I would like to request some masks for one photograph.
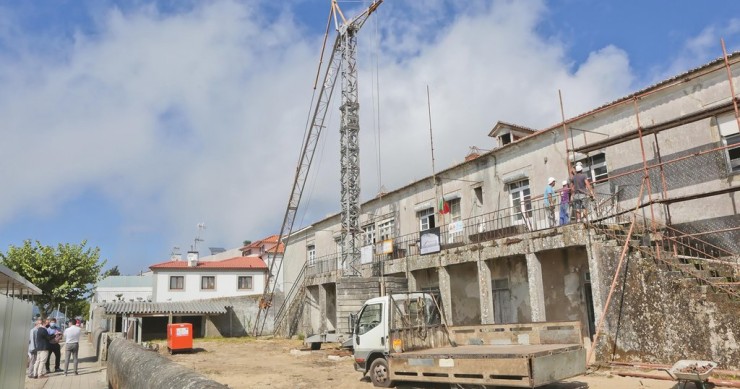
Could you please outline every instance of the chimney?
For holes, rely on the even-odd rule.
[[[198,263],[199,255],[200,254],[196,251],[189,251],[187,254],[188,267],[196,267]]]

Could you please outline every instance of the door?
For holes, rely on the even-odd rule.
[[[494,322],[497,324],[506,324],[515,322],[511,316],[511,293],[509,287],[508,279],[494,279],[492,282],[492,293],[494,309]]]
[[[354,352],[355,359],[366,360],[372,351],[384,351],[385,347],[386,327],[383,323],[383,313],[384,315],[383,303],[372,303],[364,306],[358,317],[355,327]]]

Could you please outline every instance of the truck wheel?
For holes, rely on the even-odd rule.
[[[312,342],[311,345],[311,350],[320,350],[321,346],[321,342]]]
[[[379,387],[383,387],[388,388],[394,386],[392,381],[390,380],[388,364],[384,358],[376,358],[372,363],[369,370],[369,374],[374,386]]]

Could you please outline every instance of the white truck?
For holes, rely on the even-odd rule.
[[[580,321],[460,326],[448,327],[434,298],[427,293],[404,293],[368,299],[363,305],[354,323],[353,340],[355,369],[369,376],[375,387],[392,387],[398,384],[446,385],[507,386],[532,388],[582,374],[586,371],[585,351],[582,342]]]

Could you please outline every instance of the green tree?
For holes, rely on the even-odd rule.
[[[39,308],[42,316],[46,317],[57,305],[70,306],[89,298],[93,286],[99,279],[101,270],[106,261],[99,262],[100,252],[98,247],[92,248],[86,247],[88,241],[83,241],[79,244],[58,244],[57,247],[43,245],[37,240],[34,245],[30,240],[25,240],[22,246],[11,245],[6,253],[0,253],[0,261],[6,266],[19,274],[41,289],[42,294],[32,298]]]
[[[119,276],[121,275],[117,265],[115,265],[115,266],[103,272],[101,276],[101,279],[104,279],[110,276]]]

